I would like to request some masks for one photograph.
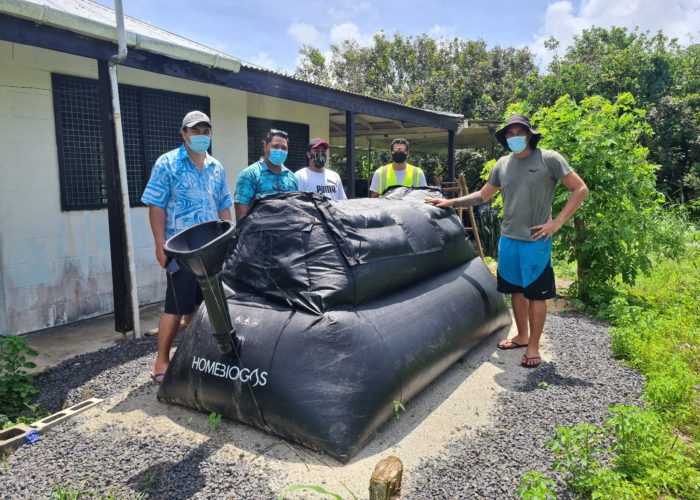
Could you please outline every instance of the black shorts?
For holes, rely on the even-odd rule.
[[[181,315],[187,315],[193,313],[203,301],[203,294],[195,276],[190,270],[182,266],[178,267],[174,261],[169,261],[166,272],[167,284],[164,312],[168,314]]]
[[[522,293],[528,300],[546,300],[556,297],[556,291],[554,274],[551,264],[548,264],[537,279],[525,287],[514,285],[503,279],[499,272],[497,276],[497,292],[512,294],[515,293]]]

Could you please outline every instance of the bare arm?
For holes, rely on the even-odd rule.
[[[236,222],[239,222],[247,213],[248,209],[248,205],[244,205],[239,203],[234,203],[234,207],[236,219]]]
[[[430,198],[425,200],[426,203],[431,204],[440,208],[453,207],[465,207],[479,205],[489,201],[498,191],[499,188],[487,182],[480,190],[458,198],[450,199],[444,199]]]
[[[588,188],[585,183],[574,171],[561,178],[561,182],[570,192],[570,197],[561,212],[553,219],[544,224],[530,227],[530,230],[539,230],[533,235],[533,239],[548,238],[558,231],[565,222],[575,213],[587,196],[589,192]]]
[[[218,211],[218,215],[219,219],[231,221],[232,217],[230,208],[226,208]]]
[[[166,214],[165,209],[153,205],[149,205],[149,220],[154,238],[156,258],[160,266],[164,268],[166,267],[167,259],[164,252],[165,234],[165,228]]]

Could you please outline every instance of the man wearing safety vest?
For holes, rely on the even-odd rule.
[[[393,162],[377,169],[374,173],[370,187],[370,195],[374,198],[382,195],[388,187],[399,185],[407,187],[425,187],[427,184],[424,173],[420,168],[407,163],[406,160],[410,153],[409,143],[406,139],[398,138],[392,141],[390,149]]]

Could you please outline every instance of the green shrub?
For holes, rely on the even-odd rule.
[[[515,493],[521,498],[528,500],[552,500],[557,498],[554,490],[554,483],[552,479],[544,476],[542,474],[535,472],[528,472],[522,479],[520,484]]]
[[[597,469],[599,469],[601,456],[600,443],[605,436],[602,429],[588,424],[581,424],[571,427],[557,426],[553,438],[545,443],[555,454],[554,470],[567,473],[566,481],[571,490],[581,495],[587,496],[592,492],[591,481]]]
[[[700,473],[694,466],[684,442],[671,434],[669,426],[665,423],[661,415],[653,411],[645,411],[633,406],[614,406],[606,423],[607,430],[613,438],[610,450],[614,455],[611,462],[614,470],[639,487],[652,494],[657,499],[662,493],[669,494],[682,498],[698,498],[700,494]]]
[[[38,391],[32,384],[33,378],[25,370],[37,367],[34,363],[27,360],[27,356],[34,356],[38,354],[27,346],[26,340],[18,336],[0,337],[0,412],[12,421],[31,404],[31,396]]]
[[[603,428],[582,424],[571,427],[557,427],[553,438],[546,443],[555,455],[554,470],[565,472],[567,485],[575,493],[584,498],[602,498],[656,499],[662,497],[683,498],[700,498],[700,474],[695,465],[688,447],[683,441],[672,435],[669,427],[656,411],[645,411],[633,406],[618,406],[611,407],[610,415]],[[519,491],[528,492],[524,477]],[[533,475],[526,476],[532,482]]]

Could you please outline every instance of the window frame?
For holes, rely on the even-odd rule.
[[[99,80],[95,79],[59,73],[51,73],[54,119],[59,177],[59,183],[62,212],[107,209],[107,201],[102,120],[99,106],[100,92]],[[87,84],[93,88],[98,100],[96,109],[90,109],[89,112],[97,111],[99,126],[99,144],[95,146],[99,154],[95,164],[97,168],[88,171],[101,176],[102,186],[102,193],[100,201],[88,202],[83,201],[77,202],[71,200],[70,187],[70,178],[71,170],[67,163],[65,151],[68,147],[65,142],[67,139],[65,129],[68,123],[64,123],[63,112],[67,103],[61,94],[63,85],[72,82]],[[151,164],[147,157],[148,150],[147,141],[168,141],[170,137],[154,135],[149,137],[145,124],[146,117],[146,94],[150,93],[156,97],[166,97],[184,100],[196,99],[201,101],[200,110],[211,116],[211,100],[209,96],[183,93],[149,87],[119,84],[120,96],[131,92],[139,100],[121,108],[123,121],[133,119],[128,108],[135,106],[138,110],[136,121],[138,128],[137,132],[140,149],[137,154],[141,159],[136,161],[142,163],[135,169],[129,164],[127,155],[127,168],[128,186],[134,182],[134,175],[138,175],[137,186],[142,192],[149,179],[155,158]],[[140,200],[141,194],[134,198],[130,192],[130,207],[143,207],[144,205]],[[129,173],[130,166],[132,171],[137,170],[133,175]],[[125,138],[125,150],[129,147]],[[180,121],[175,126],[180,130]],[[159,155],[168,152],[164,150]]]

